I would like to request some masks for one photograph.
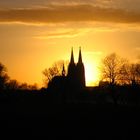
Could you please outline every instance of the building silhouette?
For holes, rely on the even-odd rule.
[[[84,65],[82,59],[81,47],[80,49],[79,47],[79,54],[78,61],[77,65],[74,61],[74,58],[73,49],[72,47],[71,53],[70,64],[69,62],[68,69],[68,73],[67,75],[68,83],[71,87],[78,88],[84,88],[85,86],[85,70]]]
[[[62,73],[61,76],[56,76],[50,81],[48,85],[48,89],[53,92],[57,92],[57,93],[59,92],[61,93],[68,92],[66,93],[71,92],[75,92],[83,90],[85,87],[85,70],[84,65],[82,59],[82,55],[81,48],[79,48],[79,54],[78,61],[76,64],[74,61],[73,47],[71,51],[71,56],[70,61],[68,67],[68,72],[66,76],[66,74],[65,67],[63,63]]]

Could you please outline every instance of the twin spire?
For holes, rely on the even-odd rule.
[[[71,50],[71,58],[70,63],[73,64],[74,64],[74,58],[73,51],[73,47]]]
[[[78,63],[82,63],[82,57],[81,50],[81,46],[79,49],[79,54]]]
[[[79,46],[79,52],[78,63],[83,63],[82,60],[82,59],[81,46],[80,48]],[[70,63],[73,64],[74,64],[74,60],[73,47],[71,50],[71,58]]]

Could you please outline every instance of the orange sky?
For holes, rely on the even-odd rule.
[[[73,0],[70,2],[66,0],[59,1],[55,0],[48,1],[42,0],[38,1],[34,0],[29,1],[25,0],[19,2],[18,0],[5,0],[0,2],[0,60],[8,69],[8,73],[12,79],[16,79],[20,82],[26,82],[30,84],[38,83],[41,87],[43,83],[43,78],[42,71],[46,68],[52,65],[55,61],[62,60],[69,60],[71,47],[74,46],[75,60],[77,60],[78,48],[82,47],[83,60],[85,64],[87,81],[88,85],[96,85],[99,75],[99,65],[102,58],[108,54],[114,52],[133,61],[138,61],[140,54],[140,38],[139,40],[140,32],[140,3],[138,0],[134,0],[131,2],[128,0],[118,0],[114,1],[104,0],[87,0],[86,2],[83,0]]]

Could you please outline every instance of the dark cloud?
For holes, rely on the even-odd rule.
[[[128,23],[139,23],[140,21],[140,14],[138,13],[129,12],[124,10],[108,8],[94,7],[96,6],[86,5],[67,5],[63,6],[50,6],[45,8],[35,9],[21,9],[1,10],[0,13],[0,22],[17,22],[36,23],[58,23],[69,22],[88,21],[92,21],[109,22]]]

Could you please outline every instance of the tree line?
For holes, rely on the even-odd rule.
[[[26,83],[20,83],[16,80],[15,79],[11,79],[8,74],[6,66],[4,64],[0,63],[0,90],[6,90],[4,89],[9,90],[36,90],[37,88],[37,84],[31,85],[30,85]]]
[[[109,85],[139,85],[140,83],[140,63],[133,63],[129,62],[126,58],[123,58],[118,55],[115,53],[111,53],[103,58],[101,63],[100,70],[101,75],[101,79],[99,79],[99,84],[100,86]],[[57,76],[61,76],[62,74],[63,64],[65,63],[65,67],[66,71],[67,74],[68,61],[66,64],[64,61],[57,61],[59,62],[55,62],[51,67],[47,68],[43,71],[44,79],[44,83],[47,88],[48,83],[53,79],[53,77]]]
[[[104,81],[107,82],[111,85],[139,85],[140,83],[140,63],[131,63],[126,59],[122,58],[116,54],[114,53],[113,53],[109,55],[104,58],[102,62],[101,75],[102,73],[102,80],[100,81]]]
[[[99,86],[112,85],[140,85],[140,62],[138,63],[131,63],[126,59],[121,57],[115,53],[111,53],[103,58],[101,64],[100,71],[101,75],[101,79],[99,81]],[[20,83],[16,80],[14,79],[10,79],[10,77],[8,75],[7,68],[1,62],[0,65],[0,90],[7,89],[12,90],[10,89],[29,90],[35,90],[38,88],[37,85],[38,84],[30,85],[26,83]],[[67,75],[67,73],[68,61],[64,62],[65,61],[56,61],[51,67],[47,68],[44,69],[42,73],[43,73],[44,79],[43,78],[44,86],[47,87],[49,82],[56,76],[61,76],[62,74],[63,66],[65,66],[65,75]]]

